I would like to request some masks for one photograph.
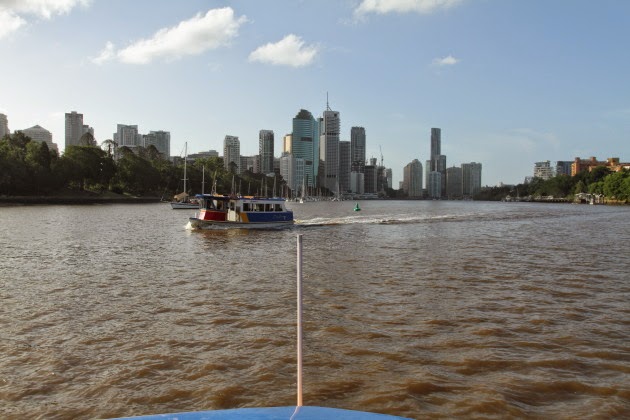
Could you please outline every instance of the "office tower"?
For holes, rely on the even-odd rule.
[[[138,132],[138,125],[133,125],[117,124],[117,132],[113,133],[113,140],[117,145],[117,147],[127,147],[135,152],[138,147],[142,145],[142,136]]]
[[[351,141],[339,141],[339,189],[341,194],[345,193],[350,191],[350,184],[351,162]]]
[[[430,156],[431,164],[430,171],[437,171],[436,164],[436,157],[441,155],[441,128],[431,128],[430,151]]]
[[[292,122],[293,126],[291,146],[292,154],[297,158],[304,159],[304,175],[307,187],[315,187],[318,174],[319,159],[319,126],[317,122],[309,111],[301,109]]]
[[[292,137],[291,133],[287,134],[286,133],[284,137],[283,138],[283,148],[282,152],[285,153],[292,153],[291,147]]]
[[[364,194],[375,194],[378,192],[377,185],[378,187],[377,177],[377,173],[376,158],[371,158],[371,164],[364,167]]]
[[[168,158],[170,155],[170,132],[164,131],[150,131],[148,135],[143,135],[143,147],[147,148],[152,145],[156,148],[161,155]]]
[[[323,117],[319,119],[320,125],[320,159],[323,165],[323,173],[320,174],[322,181],[320,184],[331,192],[339,194],[339,147],[340,125],[340,116],[339,112],[331,110],[327,103],[327,108],[323,113]]]
[[[366,160],[366,135],[364,127],[351,127],[351,157],[352,161],[351,163],[353,172],[358,172],[363,173]]]
[[[279,160],[280,162],[280,174],[287,183],[287,185],[292,192],[293,198],[301,194],[301,189],[304,183],[303,181],[304,177],[304,159],[300,158],[296,158],[290,153],[284,151]]]
[[[259,146],[260,168],[260,173],[267,174],[273,173],[274,149],[274,132],[271,130],[259,130]]]
[[[387,188],[391,189],[392,188],[393,180],[393,172],[391,168],[386,168],[385,171],[386,184]],[[421,187],[422,189],[422,184]]]
[[[74,111],[65,114],[65,147],[72,146],[76,146],[80,145],[80,141],[81,137],[84,133],[83,114]]]
[[[447,180],[446,181],[446,195],[448,199],[461,199],[463,195],[462,167],[452,167],[451,168],[447,168],[446,173]]]
[[[241,174],[240,147],[240,142],[237,136],[226,135],[224,139],[224,148],[223,152],[224,164],[224,168],[230,172],[233,165],[233,169],[236,174]]]
[[[407,193],[408,197],[413,198],[421,198],[423,194],[422,193],[422,165],[418,159],[414,159],[414,160],[405,166],[403,172],[403,190]]]
[[[441,198],[442,194],[442,176],[441,172],[435,171],[431,171],[428,178],[427,183],[427,189],[429,198],[433,199],[437,199]]]
[[[553,177],[553,170],[550,164],[550,161],[546,161],[542,162],[535,162],[534,171],[533,177],[540,178],[544,180],[547,180]]]
[[[5,135],[9,135],[10,133],[8,125],[8,119],[6,115],[1,113],[0,114],[0,139],[2,139]]]
[[[20,130],[33,141],[47,144],[49,150],[54,150],[58,152],[57,144],[53,143],[52,138],[52,133],[49,131],[38,125],[34,126],[23,130]]]
[[[481,163],[470,162],[472,163],[465,163],[461,165],[462,169],[462,192],[463,196],[467,198],[469,197],[471,198],[477,193],[481,190],[481,173],[482,167]]]

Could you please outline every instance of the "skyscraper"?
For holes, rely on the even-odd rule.
[[[159,130],[161,131],[150,131],[148,135],[143,135],[143,147],[147,148],[152,145],[157,149],[160,154],[167,158],[170,156],[170,132]]]
[[[440,189],[443,195],[446,191],[446,156],[441,154],[441,128],[432,128],[431,131],[430,168],[430,172],[439,172],[442,174],[440,178],[441,180],[441,185]],[[427,189],[429,189],[429,185],[427,184]],[[427,182],[430,180],[427,178]]]
[[[351,127],[351,164],[353,172],[359,172],[363,174],[366,160],[366,135],[364,127]]]
[[[0,114],[0,139],[4,137],[6,135],[10,134],[9,128],[8,125],[8,119],[6,115],[1,113]]]
[[[241,174],[240,149],[240,142],[237,136],[226,135],[224,139],[224,151],[223,155],[224,163],[224,168],[229,171],[231,166],[235,166],[235,174]]]
[[[274,167],[274,132],[271,130],[259,130],[259,145],[260,167],[260,173],[266,174],[273,173]]]
[[[334,193],[338,193],[339,187],[338,183],[339,167],[339,147],[340,125],[340,117],[339,112],[331,110],[327,103],[327,109],[324,111],[323,116],[320,120],[320,159],[323,164],[323,173],[320,174],[322,181],[321,185]]]
[[[461,165],[462,169],[462,192],[464,197],[472,197],[481,190],[481,177],[482,167],[481,163],[470,162],[472,163],[465,163]]]
[[[292,153],[295,157],[304,159],[304,175],[307,187],[315,187],[318,173],[319,155],[319,126],[317,122],[309,111],[301,109],[293,120],[293,129],[291,139],[291,149]]]
[[[422,165],[418,159],[414,159],[414,160],[405,166],[403,172],[403,190],[407,193],[410,198],[421,198],[423,194],[422,193],[422,180],[423,176],[422,171]]]
[[[348,141],[339,141],[339,185],[340,193],[342,194],[350,191],[351,158],[351,143]]]
[[[143,141],[141,136],[138,132],[138,125],[133,125],[117,124],[117,132],[113,134],[113,140],[119,148],[124,146],[134,150],[139,146],[141,146]],[[67,138],[67,131],[66,136]]]
[[[57,144],[53,143],[52,138],[52,133],[49,131],[38,125],[34,126],[23,130],[20,130],[33,141],[46,143],[49,149],[50,150],[54,150],[58,152]]]
[[[84,133],[83,122],[83,114],[74,111],[65,114],[65,147],[72,146],[76,146],[80,145],[80,141],[81,137]]]
[[[461,199],[463,194],[462,169],[461,167],[450,167],[452,168],[447,168],[446,173],[447,177],[446,184],[446,195],[448,199]]]

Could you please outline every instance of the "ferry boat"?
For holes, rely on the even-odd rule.
[[[247,229],[258,228],[276,228],[290,226],[294,224],[293,212],[286,209],[284,198],[247,196],[234,196],[211,194],[197,194],[196,198],[199,202],[199,212],[189,220],[192,229],[212,229],[243,228]]]

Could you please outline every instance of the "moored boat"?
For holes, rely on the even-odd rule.
[[[199,203],[199,212],[189,220],[192,229],[215,229],[238,228],[250,229],[255,228],[276,228],[290,226],[294,223],[293,212],[285,208],[285,198],[245,196],[233,196],[213,194],[199,194],[195,196]]]

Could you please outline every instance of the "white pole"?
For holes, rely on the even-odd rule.
[[[297,406],[301,407],[303,402],[302,397],[302,238],[303,234],[298,234],[297,237]]]

